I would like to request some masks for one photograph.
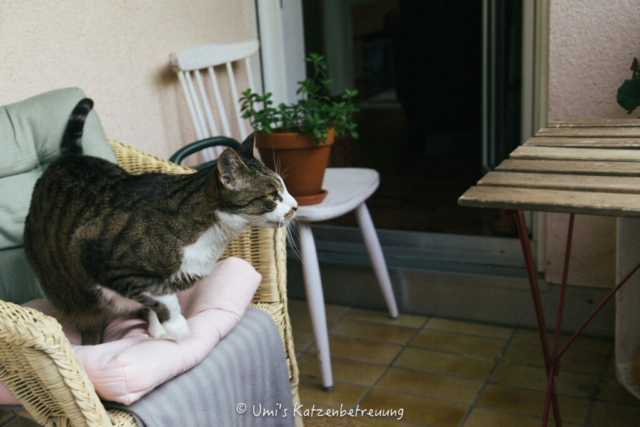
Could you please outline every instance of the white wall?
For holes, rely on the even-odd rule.
[[[631,77],[630,67],[633,57],[640,55],[640,3],[636,0],[551,0],[549,70],[549,120],[600,118],[622,118],[629,117],[616,101],[617,90],[624,80]]]
[[[634,56],[640,56],[640,3],[636,0],[551,0],[550,11],[549,80],[549,120],[635,117],[639,115],[629,116],[616,102],[617,88],[627,79],[631,77],[630,65]],[[615,280],[615,218],[579,216],[576,220],[568,283],[592,286],[612,287]],[[547,225],[547,280],[556,283],[560,282],[568,217],[560,214],[549,214]]]
[[[169,68],[168,54],[199,44],[248,40],[251,35],[246,0],[156,0],[152,2],[140,0],[83,1],[4,0],[0,4],[0,85],[0,105],[18,101],[30,96],[60,87],[79,86],[95,101],[95,108],[109,137],[135,146],[145,151],[165,158],[195,137],[176,75]]]

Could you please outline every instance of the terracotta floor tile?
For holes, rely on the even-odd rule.
[[[541,423],[541,419],[495,411],[489,409],[475,407],[466,422],[465,421],[464,427],[535,427],[540,427]]]
[[[594,375],[600,375],[607,360],[606,356],[600,354],[574,351],[569,351],[563,355],[561,362],[561,368],[566,370]],[[539,366],[544,366],[542,351],[539,345],[520,343],[522,342],[512,342],[509,346],[503,358],[505,361],[529,364]]]
[[[514,335],[513,341],[529,343],[530,344],[537,344],[540,342],[539,333],[537,330],[521,329],[517,329]],[[553,335],[548,332],[551,337]]]
[[[350,307],[338,305],[330,304],[325,304],[325,312],[328,317],[338,318],[350,310]],[[308,306],[307,301],[299,300],[288,300],[288,304],[289,312],[299,312],[308,313]]]
[[[402,427],[402,426],[406,427],[409,425],[400,421],[396,421],[395,419],[383,418],[376,418],[365,416],[363,417],[353,418],[353,421],[360,423],[360,424],[372,427]]]
[[[330,336],[329,339],[330,352],[332,356],[352,359],[375,363],[385,364],[389,364],[403,348],[399,345],[380,343],[335,336]],[[316,353],[315,345],[309,349],[309,352]]]
[[[327,392],[322,389],[322,384],[320,378],[312,378],[304,376],[300,376],[300,381],[299,390],[301,401],[306,404],[313,403],[339,408],[341,404],[346,408],[351,408],[359,401],[367,390],[367,387],[358,386],[334,382],[334,388],[332,392]]]
[[[397,319],[391,319],[387,311],[370,310],[360,309],[354,309],[345,316],[345,319],[367,321],[386,324],[388,325],[409,327],[418,328],[423,325],[427,318],[426,316],[410,315],[401,313]]]
[[[437,318],[432,318],[426,324],[425,329],[430,329],[442,331],[459,333],[484,337],[501,339],[505,340],[510,337],[514,330],[513,328],[508,328],[469,322],[452,320]]]
[[[612,351],[613,345],[613,341],[609,340],[582,336],[578,336],[575,341],[571,344],[570,349],[573,351],[588,351],[598,353],[603,355],[607,355]],[[539,334],[537,330],[518,329],[514,335],[514,341],[522,342],[539,345],[540,341]],[[561,350],[572,335],[565,334],[561,334],[559,342],[559,346]],[[553,333],[549,333],[549,341],[551,345],[553,342]]]
[[[449,376],[396,368],[391,368],[376,385],[376,388],[390,389],[396,391],[455,401],[465,403],[472,403],[483,384],[484,381],[459,378]]]
[[[544,368],[512,363],[500,363],[497,367],[490,379],[490,382],[510,385],[542,391],[546,391],[547,383],[546,372]],[[558,393],[585,398],[593,397],[596,393],[599,377],[563,371],[555,379]]]
[[[2,426],[10,420],[16,416],[6,411],[0,411],[0,426]]]
[[[0,411],[0,425],[2,425],[11,419],[12,418],[16,416],[11,413],[6,411]]]
[[[288,309],[290,313],[293,312],[308,312],[308,306],[306,301],[300,300],[295,300],[289,299],[288,302]]]
[[[405,348],[393,365],[393,366],[417,369],[428,371],[448,374],[482,380],[486,379],[494,365],[494,361],[492,360],[466,356],[449,354],[427,350],[409,348]]]
[[[294,312],[290,312],[289,315],[291,323],[292,329],[296,331],[312,331],[310,316],[305,313]]]
[[[487,384],[476,405],[541,417],[543,412],[545,393],[540,391],[526,390],[499,385],[491,384]],[[559,404],[561,409],[561,413],[564,421],[584,424],[588,415],[589,407],[589,400],[563,396],[559,396]]]
[[[640,406],[640,401],[614,378],[607,378],[604,383],[600,392],[597,397],[597,401],[605,401],[636,406]]]
[[[36,422],[32,420],[20,416],[16,416],[10,421],[2,427],[39,427],[40,425]]]
[[[374,389],[367,396],[359,406],[363,409],[375,409],[384,410],[393,409],[398,410],[403,409],[404,413],[402,419],[404,421],[427,424],[442,427],[457,427],[468,409],[467,405],[458,404],[423,398],[376,389]]]
[[[562,356],[561,363],[561,367],[566,370],[593,375],[601,375],[607,361],[607,356],[594,353],[585,353],[574,351],[568,351]]]
[[[387,366],[348,360],[336,358],[332,358],[331,363],[333,376],[335,380],[366,386],[370,386],[374,384],[382,374],[386,370]],[[318,360],[316,355],[307,353],[298,360],[300,372],[301,374],[316,377],[321,376]]]
[[[606,402],[597,402],[590,422],[591,427],[636,427],[639,425],[640,415],[640,408],[636,407]]]
[[[395,326],[343,319],[331,328],[329,332],[332,335],[347,336],[357,338],[388,342],[403,345],[407,343],[416,332],[416,328],[411,328]]]
[[[331,304],[325,304],[325,308],[326,314],[329,317],[333,317],[338,318],[342,316],[350,310],[351,310],[351,308],[346,306]]]
[[[513,362],[521,363],[538,366],[544,366],[542,351],[539,345],[531,344],[526,344],[519,342],[511,342],[507,350],[503,356],[503,360]]]
[[[295,350],[301,352],[308,348],[312,344],[314,343],[314,338],[313,333],[309,332],[305,332],[293,330],[292,336],[293,334],[294,346]]]
[[[432,330],[424,330],[419,332],[418,336],[411,342],[412,346],[422,347],[455,353],[472,355],[490,358],[495,358],[499,356],[505,345],[505,341],[490,339],[440,332]]]
[[[293,330],[301,331],[305,331],[312,332],[312,323],[309,314],[305,313],[295,312],[291,312],[290,317]],[[327,316],[327,327],[332,326],[336,321],[339,317],[331,317]]]

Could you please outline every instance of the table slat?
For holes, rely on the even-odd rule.
[[[534,137],[527,140],[523,146],[561,147],[578,148],[610,148],[625,149],[640,148],[640,138],[588,138],[566,137],[561,138],[547,137]]]
[[[551,128],[547,127],[540,130],[536,133],[536,136],[572,137],[606,137],[615,138],[640,137],[640,127],[565,127]]]
[[[640,176],[640,165],[636,162],[607,162],[585,161],[542,160],[519,160],[507,159],[500,164],[496,169],[498,171],[529,172],[569,174],[592,175],[631,176]]]
[[[640,162],[640,150],[599,149],[577,148],[553,147],[520,146],[509,157],[513,159],[529,159],[552,160],[569,160],[600,161],[608,161],[615,162],[619,161],[636,162]]]
[[[634,118],[627,119],[597,119],[575,120],[562,120],[554,121],[546,126],[550,128],[558,128],[565,127],[569,128],[582,127],[640,127],[640,119]]]
[[[619,194],[595,192],[565,191],[561,190],[515,188],[486,186],[477,186],[471,188],[457,200],[460,206],[473,207],[542,211],[611,216],[626,217],[640,217],[640,196],[629,194]]]
[[[529,188],[567,190],[601,192],[621,193],[632,194],[640,194],[640,178],[634,177],[591,176],[559,174],[518,173],[510,172],[490,172],[479,181],[477,185]]]

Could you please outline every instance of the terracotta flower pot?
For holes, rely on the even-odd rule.
[[[265,165],[276,172],[280,173],[289,193],[297,200],[300,205],[308,205],[320,203],[326,197],[327,192],[321,189],[329,155],[330,147],[334,141],[334,131],[332,128],[328,135],[326,144],[316,144],[312,138],[302,133],[255,133],[255,144]]]

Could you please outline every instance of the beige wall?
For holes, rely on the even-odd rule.
[[[624,80],[631,77],[630,67],[633,57],[640,55],[640,1],[634,0],[550,0],[550,23],[549,120],[599,118],[621,118],[628,117],[624,109],[617,104],[616,99],[617,89]]]
[[[95,108],[109,137],[135,146],[147,152],[166,158],[179,147],[195,139],[183,96],[176,75],[169,69],[168,54],[194,45],[249,40],[250,24],[246,0],[171,0],[48,1],[3,0],[0,4],[0,88],[0,106],[43,92],[61,87],[80,86],[95,102]]]
[[[640,56],[640,2],[632,0],[550,0],[549,92],[549,120],[587,118],[620,118],[629,117],[616,101],[617,88],[632,75],[629,69],[634,56]],[[581,216],[576,218],[573,255],[570,264],[569,283],[609,287],[613,285],[615,278],[615,218]],[[566,215],[549,214],[547,226],[547,280],[556,283],[560,282],[568,219]]]

